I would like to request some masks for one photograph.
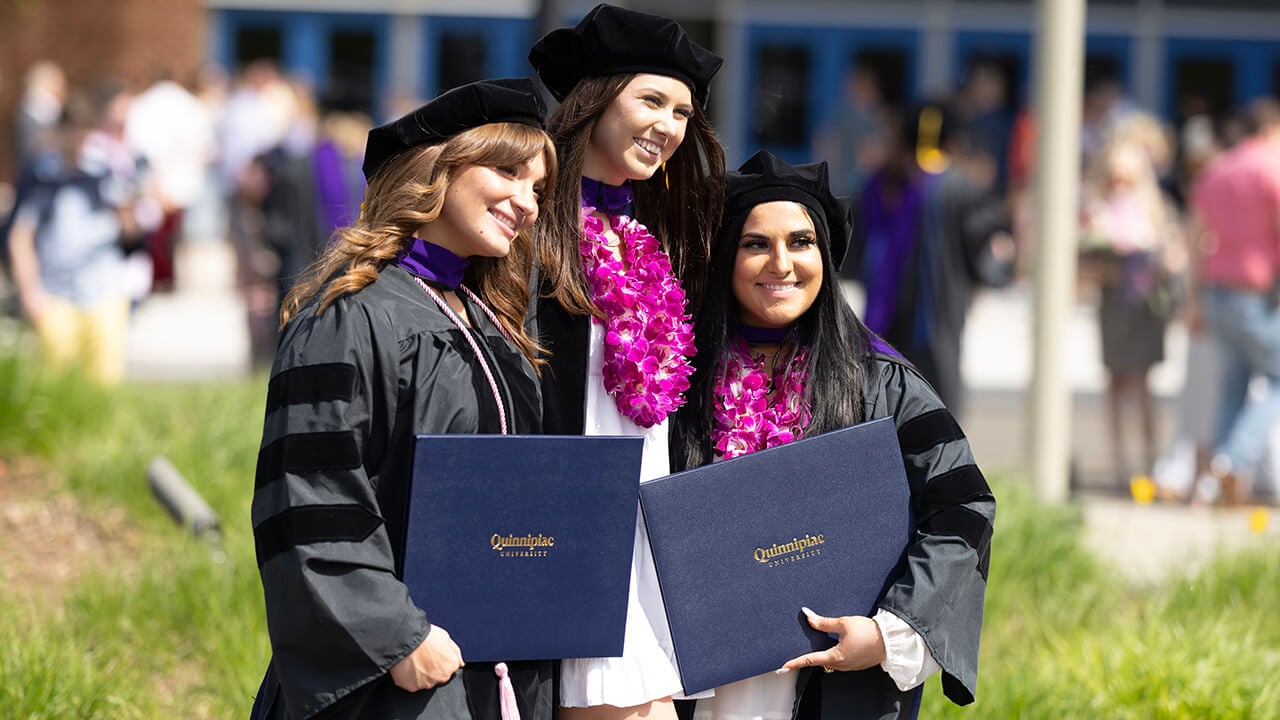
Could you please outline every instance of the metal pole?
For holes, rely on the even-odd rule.
[[[1033,349],[1031,466],[1037,495],[1042,501],[1059,502],[1068,499],[1071,438],[1071,398],[1063,363],[1066,332],[1072,308],[1076,268],[1083,61],[1084,0],[1037,0],[1036,85],[1035,117],[1038,128],[1037,166],[1035,184],[1034,344]]]
[[[167,458],[158,455],[147,467],[147,478],[154,495],[168,511],[175,521],[187,528],[194,536],[210,538],[216,542],[220,535],[220,522],[217,515],[198,492],[185,479]]]

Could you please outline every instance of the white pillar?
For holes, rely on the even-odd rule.
[[[745,87],[749,59],[746,50],[746,25],[743,19],[744,3],[740,0],[717,0],[713,18],[718,49],[725,62],[713,82],[714,93],[711,102],[714,109],[712,120],[722,143],[726,148],[726,166],[732,169],[745,159],[744,149],[755,145],[747,135],[749,130],[742,119],[751,113],[743,107],[750,95],[749,89]]]
[[[1076,239],[1078,228],[1078,211],[1083,53],[1085,0],[1037,0],[1035,116],[1038,129],[1037,164],[1035,187],[1034,341],[1033,348],[1031,468],[1037,496],[1043,501],[1060,502],[1068,498],[1071,439],[1071,398],[1064,365],[1066,335],[1072,309],[1076,267]]]
[[[381,111],[384,118],[375,118],[375,122],[382,122],[407,109],[399,106],[409,102],[419,102],[423,100],[423,48],[425,41],[425,25],[422,16],[409,14],[396,14],[392,20],[387,57],[389,61],[389,92]]]
[[[1137,9],[1137,23],[1135,36],[1134,63],[1134,87],[1128,89],[1143,108],[1158,115],[1163,111],[1164,93],[1159,81],[1164,77],[1166,61],[1164,50],[1163,4],[1158,0],[1142,0]]]
[[[923,36],[917,54],[920,69],[916,88],[911,89],[912,93],[919,94],[927,97],[944,95],[954,89],[955,82],[952,76],[954,45],[954,0],[928,0],[923,9]]]

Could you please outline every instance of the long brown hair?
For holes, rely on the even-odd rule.
[[[282,304],[280,320],[281,328],[305,305],[319,295],[316,315],[322,314],[338,297],[359,291],[375,281],[382,267],[402,253],[420,227],[438,218],[455,168],[472,164],[496,167],[522,164],[541,152],[546,168],[542,198],[550,196],[558,172],[555,149],[546,131],[518,123],[493,123],[463,131],[442,144],[413,148],[385,163],[369,182],[359,218],[350,226],[337,229],[325,253],[305,270]],[[532,241],[527,228],[514,239],[507,258],[472,257],[464,279],[492,309],[519,350],[533,362],[539,346],[524,330],[523,321],[530,299],[527,283],[532,260]],[[540,212],[545,211],[545,201],[540,201]]]
[[[723,207],[725,168],[724,153],[703,110],[695,101],[684,140],[664,167],[647,180],[633,182],[637,215],[663,246],[686,293],[690,313],[700,304],[711,245]],[[635,76],[634,74],[584,78],[570,91],[547,123],[555,141],[566,181],[559,192],[554,193],[548,216],[535,229],[535,247],[540,269],[549,287],[548,295],[571,313],[599,315],[590,297],[579,248],[581,234],[580,181],[592,133],[598,118]]]

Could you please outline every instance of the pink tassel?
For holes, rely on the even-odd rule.
[[[508,673],[508,667],[504,662],[495,663],[494,670],[499,679],[499,694],[500,708],[502,720],[520,720],[520,715],[517,704],[514,689]]]

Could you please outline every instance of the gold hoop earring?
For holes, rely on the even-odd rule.
[[[661,170],[663,174],[664,180],[664,185],[665,189],[669,190],[669,175],[667,174],[666,165],[668,164],[664,160],[661,165]]]

